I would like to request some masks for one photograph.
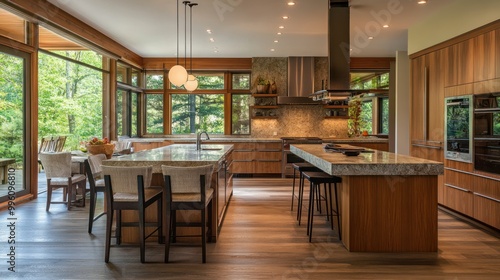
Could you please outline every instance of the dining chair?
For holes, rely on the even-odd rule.
[[[161,187],[151,187],[152,171],[152,166],[121,167],[111,166],[102,166],[102,173],[104,174],[107,218],[106,229],[105,262],[109,262],[111,235],[113,221],[114,211],[116,211],[116,230],[115,235],[117,246],[121,243],[121,227],[139,226],[140,248],[140,257],[141,263],[145,263],[145,240],[157,232],[159,244],[162,239],[162,200],[163,192]],[[137,210],[140,221],[132,223],[122,223],[121,218],[121,210]],[[156,203],[157,209],[157,219],[156,223],[146,223],[145,218],[145,214],[146,208]],[[145,228],[154,226],[155,228],[147,237]]]
[[[164,176],[165,184],[166,214],[165,262],[168,262],[171,239],[175,242],[177,226],[196,227],[201,227],[202,251],[202,262],[206,264],[206,246],[207,236],[210,241],[213,227],[212,223],[213,199],[214,190],[211,185],[213,169],[213,165],[207,165],[192,167],[179,167],[162,165],[162,172]],[[187,223],[179,224],[176,220],[176,210],[197,210],[201,211],[200,223]],[[208,228],[207,225],[207,218],[208,220]]]
[[[97,154],[95,155],[89,155],[88,158],[84,162],[85,170],[89,184],[90,200],[89,218],[88,227],[88,234],[92,233],[93,223],[94,222],[101,217],[106,214],[105,210],[96,216],[95,215],[95,211],[98,193],[105,193],[105,184],[104,180],[102,176],[102,166],[101,168],[102,161],[106,159],[106,155],[102,154]]]
[[[67,204],[68,211],[71,207],[73,196],[77,194],[77,190],[80,190],[82,195],[82,199],[85,199],[86,177],[82,174],[76,174],[72,175],[71,168],[71,155],[68,151],[63,153],[42,153],[38,155],[44,167],[47,180],[47,194],[46,211],[49,211],[50,204]],[[63,197],[62,201],[52,201],[52,190],[63,188]]]

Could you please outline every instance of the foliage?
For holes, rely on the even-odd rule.
[[[224,94],[172,94],[172,134],[185,134],[196,133],[199,131],[206,131],[212,134],[224,134]]]
[[[361,128],[363,120],[360,118],[361,114],[362,100],[362,94],[350,98],[348,105],[349,105],[348,112],[349,119],[348,120],[348,133],[349,137],[356,137],[360,135],[361,133]]]
[[[67,135],[65,150],[77,149],[81,140],[102,135],[102,72],[40,52],[39,57],[39,137],[54,135]],[[102,58],[89,51],[65,51],[64,55],[73,59],[95,66],[102,67]]]

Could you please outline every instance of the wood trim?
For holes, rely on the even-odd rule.
[[[473,86],[473,93],[476,94],[488,93],[495,92],[499,92],[500,90],[500,78],[496,79],[493,79],[474,83]]]
[[[26,99],[27,104],[26,108],[29,108],[30,112],[29,122],[29,134],[26,140],[30,142],[31,146],[28,156],[25,160],[28,160],[29,170],[29,176],[27,177],[28,181],[26,183],[30,184],[30,193],[35,200],[38,196],[38,172],[39,168],[38,164],[38,105],[39,101],[38,90],[38,51],[32,51],[30,59],[30,80],[28,82],[30,86],[30,95]],[[35,50],[38,48],[38,37],[39,29],[37,24],[31,24],[30,28],[32,35],[32,42]]]
[[[41,0],[2,0],[2,2],[11,7],[22,12],[38,22],[44,23],[57,28],[72,35],[74,35],[97,46],[103,50],[115,54],[125,60],[133,62],[138,65],[142,65],[143,63],[142,58],[138,55],[119,44],[102,33],[73,16],[53,5],[47,1]]]
[[[351,57],[350,60],[350,68],[351,70],[356,69],[390,69],[390,63],[396,60],[395,59],[394,57]]]
[[[444,89],[444,93],[445,97],[455,96],[468,95],[473,93],[474,91],[474,86],[471,82],[470,84],[466,84],[455,86],[445,87]]]
[[[500,19],[490,23],[483,26],[457,36],[438,44],[409,55],[410,59],[429,53],[436,51],[443,48],[449,47],[453,45],[473,38],[480,35],[500,28]]]
[[[3,45],[11,48],[20,50],[24,52],[31,53],[35,52],[35,48],[34,47],[11,39],[6,37],[0,36],[0,45]]]
[[[193,58],[193,70],[251,70],[252,66],[252,58]],[[143,58],[143,68],[147,70],[158,70],[169,69],[175,65],[176,65],[176,58]]]

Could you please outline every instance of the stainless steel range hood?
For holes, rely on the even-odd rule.
[[[348,0],[329,0],[328,21],[328,76],[326,89],[320,91],[321,95],[330,96],[330,99],[344,99],[350,96],[353,92],[350,88],[350,11]],[[312,99],[310,95],[314,93],[314,57],[290,57],[288,63],[288,96],[284,97],[278,97],[278,104],[319,104],[320,102]]]

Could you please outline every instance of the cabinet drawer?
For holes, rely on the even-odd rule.
[[[230,168],[230,172],[234,174],[238,174],[254,173],[254,162],[252,161],[234,161],[233,159],[233,162]]]
[[[445,185],[447,184],[460,188],[470,191],[474,191],[474,180],[475,176],[451,170],[445,169],[444,178]]]
[[[255,173],[281,173],[281,161],[268,161],[258,160],[260,161],[255,161]]]
[[[500,213],[500,202],[490,199],[482,197],[478,195],[474,195],[474,218],[496,228],[500,230],[500,215],[497,213]]]
[[[474,192],[494,199],[499,200],[500,200],[500,181],[498,181],[481,177],[475,175],[474,180]]]
[[[443,199],[444,203],[443,204],[448,207],[459,212],[472,217],[474,209],[473,210],[474,197],[472,192],[466,189],[460,188],[456,186],[445,184],[444,187],[444,195]]]
[[[258,160],[277,160],[281,161],[282,155],[282,153],[280,152],[256,152],[255,155],[255,159]]]
[[[234,151],[253,151],[255,148],[255,144],[253,143],[234,143]]]
[[[241,151],[234,151],[232,157],[234,161],[250,161],[254,159],[255,153],[252,151],[245,152]]]
[[[261,151],[281,151],[282,147],[282,146],[281,142],[275,142],[277,143],[271,142],[267,142],[265,143],[255,143],[255,149]]]

